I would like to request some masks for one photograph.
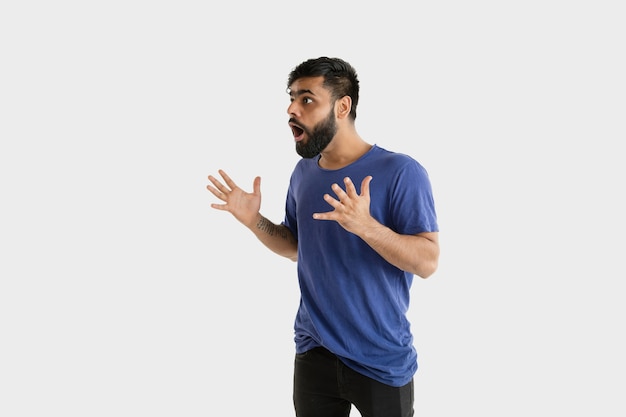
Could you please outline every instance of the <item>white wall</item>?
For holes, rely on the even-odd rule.
[[[432,2],[428,4],[336,2],[152,2],[134,0],[106,2],[13,2],[0,6],[0,190],[2,197],[0,224],[0,414],[8,416],[136,416],[291,415],[292,323],[298,300],[295,265],[271,254],[226,213],[211,209],[206,177],[224,168],[244,188],[251,189],[253,176],[262,175],[263,213],[280,222],[288,178],[296,159],[287,123],[285,84],[288,72],[302,60],[323,55],[343,57],[357,68],[363,86],[357,126],[365,140],[415,156],[430,172],[439,215],[442,253],[439,271],[427,281],[416,279],[410,313],[421,363],[416,380],[416,415],[623,415],[620,382],[625,372],[623,326],[624,173],[623,158],[625,94],[624,29],[615,2]]]

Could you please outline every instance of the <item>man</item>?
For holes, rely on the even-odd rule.
[[[417,367],[417,356],[406,315],[413,276],[427,278],[437,270],[439,255],[438,228],[431,187],[427,173],[419,163],[407,155],[391,152],[362,140],[355,128],[356,111],[359,98],[359,83],[355,69],[342,59],[321,57],[304,61],[289,74],[287,91],[291,101],[287,110],[297,152],[301,156],[292,173],[286,199],[284,220],[277,225],[261,215],[260,176],[254,179],[252,193],[244,192],[223,170],[219,171],[224,183],[209,175],[208,190],[224,204],[210,204],[215,209],[227,211],[252,231],[259,240],[273,252],[297,262],[301,298],[295,321],[294,405],[297,417],[348,417],[352,403],[364,417],[405,417],[413,415],[413,377]]]

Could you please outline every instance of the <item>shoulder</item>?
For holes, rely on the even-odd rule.
[[[395,151],[391,151],[374,144],[372,151],[372,157],[378,162],[384,164],[386,168],[391,169],[403,170],[408,169],[414,169],[420,171],[425,171],[424,167],[413,157],[407,154]]]
[[[295,174],[303,172],[308,170],[315,169],[317,166],[317,158],[300,158],[296,163],[293,169],[293,173]]]

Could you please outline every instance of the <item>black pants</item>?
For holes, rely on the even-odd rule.
[[[302,354],[296,354],[294,369],[294,383],[293,400],[297,417],[349,417],[351,405],[355,406],[363,417],[412,417],[414,412],[413,408],[414,398],[413,381],[401,387],[393,387],[374,380],[359,373],[344,365],[334,354],[323,348],[315,348]]]

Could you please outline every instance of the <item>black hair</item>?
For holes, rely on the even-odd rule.
[[[288,78],[287,87],[291,86],[299,78],[323,76],[324,78],[323,86],[330,90],[332,99],[336,100],[348,95],[352,101],[350,116],[352,120],[356,119],[356,110],[359,98],[359,82],[356,71],[349,63],[339,58],[321,57],[307,60],[295,67],[290,73]]]

